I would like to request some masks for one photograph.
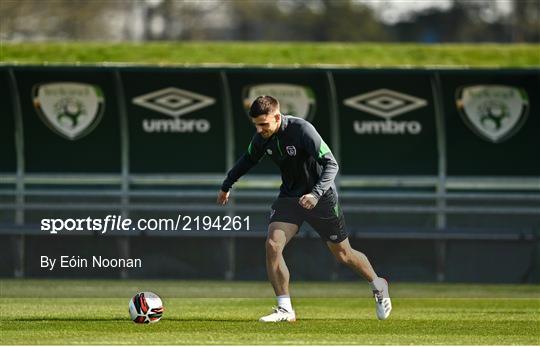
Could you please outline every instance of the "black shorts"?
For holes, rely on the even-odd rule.
[[[336,195],[332,190],[328,190],[320,199],[315,207],[310,210],[303,208],[299,203],[299,197],[280,197],[272,204],[269,222],[283,222],[295,224],[300,228],[304,221],[308,223],[320,236],[324,241],[328,241],[334,243],[339,243],[346,239],[348,235],[345,229],[345,221],[344,216]]]

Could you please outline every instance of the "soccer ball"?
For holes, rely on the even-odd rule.
[[[132,297],[129,303],[129,311],[131,319],[136,323],[154,323],[158,322],[161,318],[164,310],[162,301],[159,296],[152,292],[141,292]]]

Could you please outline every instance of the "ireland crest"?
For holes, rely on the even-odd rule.
[[[280,106],[280,110],[282,114],[295,116],[312,122],[315,111],[315,98],[314,93],[310,87],[292,84],[278,83],[265,84],[251,85],[244,88],[243,93],[243,102],[246,112],[248,112],[251,105],[255,98],[261,95],[269,95],[274,97],[279,100]]]
[[[53,131],[59,135],[69,140],[76,140],[81,138],[90,133],[98,124],[103,114],[104,108],[104,100],[102,91],[99,86],[82,83],[68,82],[55,82],[35,85],[32,92],[34,106],[42,121]]]
[[[525,121],[527,117],[529,105],[527,93],[524,89],[510,86],[498,85],[477,85],[459,88],[456,94],[456,104],[464,122],[473,132],[483,139],[495,143],[499,143],[508,139],[518,132]]]

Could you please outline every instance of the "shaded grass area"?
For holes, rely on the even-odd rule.
[[[448,299],[443,301],[430,299],[394,299],[394,312],[389,320],[382,322],[376,320],[372,301],[367,299],[336,299],[304,298],[295,300],[298,319],[296,323],[273,324],[269,325],[257,322],[258,316],[267,312],[273,300],[267,299],[184,299],[176,298],[165,300],[166,312],[163,320],[153,325],[136,325],[128,320],[126,299],[57,299],[45,301],[27,298],[23,299],[2,300],[2,344],[311,344],[539,344],[538,302],[526,299]],[[6,312],[22,312],[12,319],[3,321]]]
[[[0,297],[33,298],[73,298],[80,297],[87,298],[91,297],[100,298],[128,298],[135,293],[141,291],[153,291],[164,297],[193,298],[263,298],[274,296],[270,283],[254,281],[201,281],[161,280],[103,280],[25,279],[21,280],[3,279],[0,283]],[[427,283],[390,283],[393,298],[533,298],[540,299],[540,285],[500,284],[463,284],[455,283],[451,284]],[[331,297],[356,298],[369,295],[369,285],[362,281],[340,282],[292,282],[291,284],[291,294],[295,297],[307,297],[320,298]]]
[[[523,344],[536,345],[540,343],[540,304],[538,286],[529,286],[393,284],[392,289],[394,311],[388,321],[378,321],[375,317],[374,305],[366,285],[355,283],[294,283],[296,295],[293,299],[298,319],[297,323],[264,324],[257,322],[259,316],[268,313],[274,301],[266,283],[256,282],[164,281],[90,281],[50,280],[32,281],[2,280],[0,304],[0,344],[301,344],[494,344]],[[163,320],[154,325],[136,325],[129,320],[127,309],[129,297],[139,288],[158,291],[164,300],[165,312]],[[75,292],[75,297],[61,297]]]
[[[104,62],[123,63],[179,65],[190,64],[227,64],[309,66],[325,64],[364,67],[427,67],[431,66],[474,67],[525,67],[540,66],[540,44],[455,44],[433,45],[409,44],[390,44],[312,43],[255,43],[233,42],[224,43],[192,42],[188,43],[172,42],[144,43],[144,44],[80,42],[52,42],[48,43],[1,43],[0,56],[2,62],[28,64],[59,63],[100,63]]]

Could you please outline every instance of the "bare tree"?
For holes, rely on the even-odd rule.
[[[41,40],[46,39],[67,40],[105,40],[117,38],[122,35],[114,31],[118,15],[129,2],[124,0],[111,1],[103,0],[88,1],[84,0],[1,0],[0,5],[0,14],[1,28],[0,37],[4,40]]]
[[[0,0],[0,40],[5,41],[67,40],[132,41],[161,40],[177,41],[200,40],[241,40],[294,41],[347,41],[351,42],[374,41],[475,42],[540,42],[540,0],[514,0],[512,13],[502,13],[494,1],[480,0],[453,0],[447,8],[431,8],[415,13],[396,23],[384,24],[373,11],[380,11],[361,2],[352,0],[108,0]]]
[[[540,42],[540,0],[514,0],[512,18],[513,18],[512,33],[512,42],[523,42],[527,41]]]

